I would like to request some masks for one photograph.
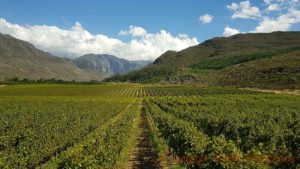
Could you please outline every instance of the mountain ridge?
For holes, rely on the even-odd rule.
[[[131,61],[111,55],[107,54],[86,54],[84,55],[76,58],[72,60],[72,64],[73,63],[78,67],[89,72],[95,73],[99,73],[103,72],[109,76],[116,74],[123,74],[133,70],[136,70],[140,68],[151,62],[149,61],[145,61],[139,60],[135,61]]]
[[[0,73],[1,71],[0,79],[4,80],[7,78],[15,78],[13,77],[32,79],[52,79],[52,78],[68,80],[85,81],[92,79],[97,79],[97,77],[91,75],[74,66],[63,59],[56,56],[51,55],[51,54],[38,49],[28,42],[17,39],[9,35],[0,34]]]
[[[276,83],[277,85],[269,85],[275,88],[288,87],[292,88],[300,86],[300,81],[296,80],[285,80],[284,74],[280,73],[278,70],[285,66],[290,79],[297,79],[298,74],[300,73],[298,68],[291,67],[291,59],[300,65],[300,61],[290,56],[289,54],[295,52],[296,57],[300,57],[300,53],[296,52],[300,50],[300,32],[273,32],[271,33],[259,33],[239,34],[229,37],[219,37],[207,40],[198,45],[187,48],[177,52],[173,51],[167,51],[154,61],[152,65],[146,67],[138,71],[134,71],[122,76],[115,76],[105,79],[105,81],[149,83],[171,83],[211,85],[225,85],[241,87],[262,87],[269,88],[266,84],[274,82],[276,77],[278,81],[285,83],[293,82],[289,84],[284,84]],[[256,65],[259,71],[260,62],[263,58],[269,69],[273,68],[273,74],[266,73],[258,77],[270,76],[271,78],[266,77],[267,80],[262,85],[261,80],[253,78],[255,82],[248,85],[249,81],[241,76],[235,79],[236,83],[229,82],[227,77],[227,80],[222,79],[225,75],[224,69],[229,70],[233,70],[231,74],[238,73],[238,71],[247,71],[240,69],[236,69],[235,65],[246,65],[254,63],[254,68]],[[282,64],[277,64],[272,68],[272,58],[277,58],[277,57],[281,59]],[[255,71],[248,71],[249,74],[249,78],[259,74]],[[287,54],[288,57],[284,59],[281,58]],[[214,78],[219,80],[217,82]]]
[[[168,65],[176,67],[184,67],[189,66],[204,59],[215,57],[221,57],[250,54],[257,52],[268,52],[273,50],[277,50],[294,47],[299,47],[300,41],[300,31],[286,32],[277,31],[270,33],[252,33],[238,34],[228,37],[216,37],[205,41],[199,44],[182,50],[177,52],[173,51],[168,51],[155,60],[153,64],[161,64]]]
[[[4,81],[8,79],[13,79],[13,78],[34,80],[45,79],[60,79],[66,81],[100,81],[107,77],[116,73],[122,73],[122,71],[125,73],[129,71],[137,69],[142,67],[148,62],[140,61],[141,63],[134,61],[131,62],[111,55],[106,56],[109,57],[116,63],[128,63],[131,67],[125,66],[118,71],[114,72],[115,71],[90,71],[89,69],[85,69],[81,68],[74,64],[75,60],[58,57],[51,54],[38,49],[32,44],[28,42],[15,38],[9,35],[0,33],[0,81]],[[112,67],[113,63],[106,63],[108,67]],[[123,64],[118,64],[120,65],[114,66],[116,69]],[[80,60],[80,56],[76,61]],[[124,69],[128,67],[128,70]],[[105,59],[109,60],[108,58]]]

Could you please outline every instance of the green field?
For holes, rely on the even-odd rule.
[[[157,154],[157,160],[160,168],[184,167],[195,168],[300,168],[300,96],[295,95],[264,93],[234,88],[207,87],[164,85],[121,84],[77,85],[43,84],[19,84],[19,85],[0,86],[0,168],[130,168],[130,159],[141,134],[141,123],[147,123],[147,140]]]

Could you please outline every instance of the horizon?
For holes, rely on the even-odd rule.
[[[244,1],[228,0],[224,2],[212,1],[183,1],[179,0],[171,1],[169,0],[161,2],[157,0],[149,2],[140,2],[136,0],[128,1],[79,1],[70,1],[66,0],[60,1],[43,2],[35,0],[27,0],[27,3],[20,3],[16,0],[2,2],[0,9],[0,33],[8,34],[14,37],[31,43],[37,48],[50,53],[56,56],[62,57],[75,58],[89,53],[98,54],[107,54],[112,55],[129,60],[154,60],[167,51],[172,50],[178,51],[198,44],[208,39],[216,37],[226,37],[240,33],[265,33],[277,31],[299,31],[300,21],[300,4],[299,0],[249,0]]]

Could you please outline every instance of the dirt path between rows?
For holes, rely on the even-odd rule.
[[[136,141],[136,144],[134,149],[131,155],[129,163],[130,163],[130,168],[135,169],[158,169],[162,168],[160,164],[159,157],[153,146],[150,141],[149,138],[150,127],[146,117],[146,113],[142,113],[140,122],[139,126],[141,130],[141,132]]]
[[[278,94],[287,94],[300,95],[300,90],[290,90],[286,89],[280,90],[273,90],[263,89],[247,88],[241,88],[243,89],[255,91],[266,92]]]

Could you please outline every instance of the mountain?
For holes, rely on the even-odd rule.
[[[133,70],[137,70],[151,62],[149,61],[130,61],[110,55],[98,55],[88,54],[75,59],[70,59],[58,57],[52,55],[36,48],[30,43],[17,39],[9,35],[1,34],[0,32],[0,81],[16,78],[21,79],[39,80],[40,79],[59,79],[67,81],[81,81],[102,80],[106,77],[116,74],[123,74]]]
[[[300,32],[274,32],[272,33],[259,33],[239,34],[229,37],[219,37],[208,40],[200,44],[183,50],[178,52],[172,51],[168,51],[153,62],[156,64],[167,65],[174,67],[185,67],[208,60],[217,58],[235,56],[252,54],[257,53],[264,53],[271,52],[294,47],[300,47]]]
[[[114,76],[106,79],[106,81],[117,81],[121,82],[126,81],[144,83],[189,83],[207,85],[220,85],[244,87],[279,88],[289,88],[300,87],[299,76],[300,72],[299,67],[300,63],[298,58],[300,58],[299,52],[300,50],[300,32],[274,32],[272,33],[259,33],[239,34],[229,37],[219,37],[208,40],[200,44],[183,50],[178,52],[172,51],[168,51],[163,54],[150,65],[140,70],[131,72],[125,75]]]
[[[111,55],[101,54],[95,55],[97,54],[88,54],[74,59],[72,62],[74,64],[78,67],[88,72],[93,74],[105,76],[109,76],[117,74],[122,74],[135,70],[139,69],[145,66],[151,62],[149,61],[129,61],[125,59],[119,58],[115,56]]]
[[[104,79],[97,76],[88,73],[82,70],[74,65],[63,59],[42,51],[36,48],[31,44],[27,42],[17,39],[9,35],[0,34],[0,80],[4,81],[3,80],[7,78],[12,78],[17,77],[20,79],[26,78],[29,79],[51,79],[53,78],[66,80],[71,81],[71,80],[82,81],[99,80]]]

